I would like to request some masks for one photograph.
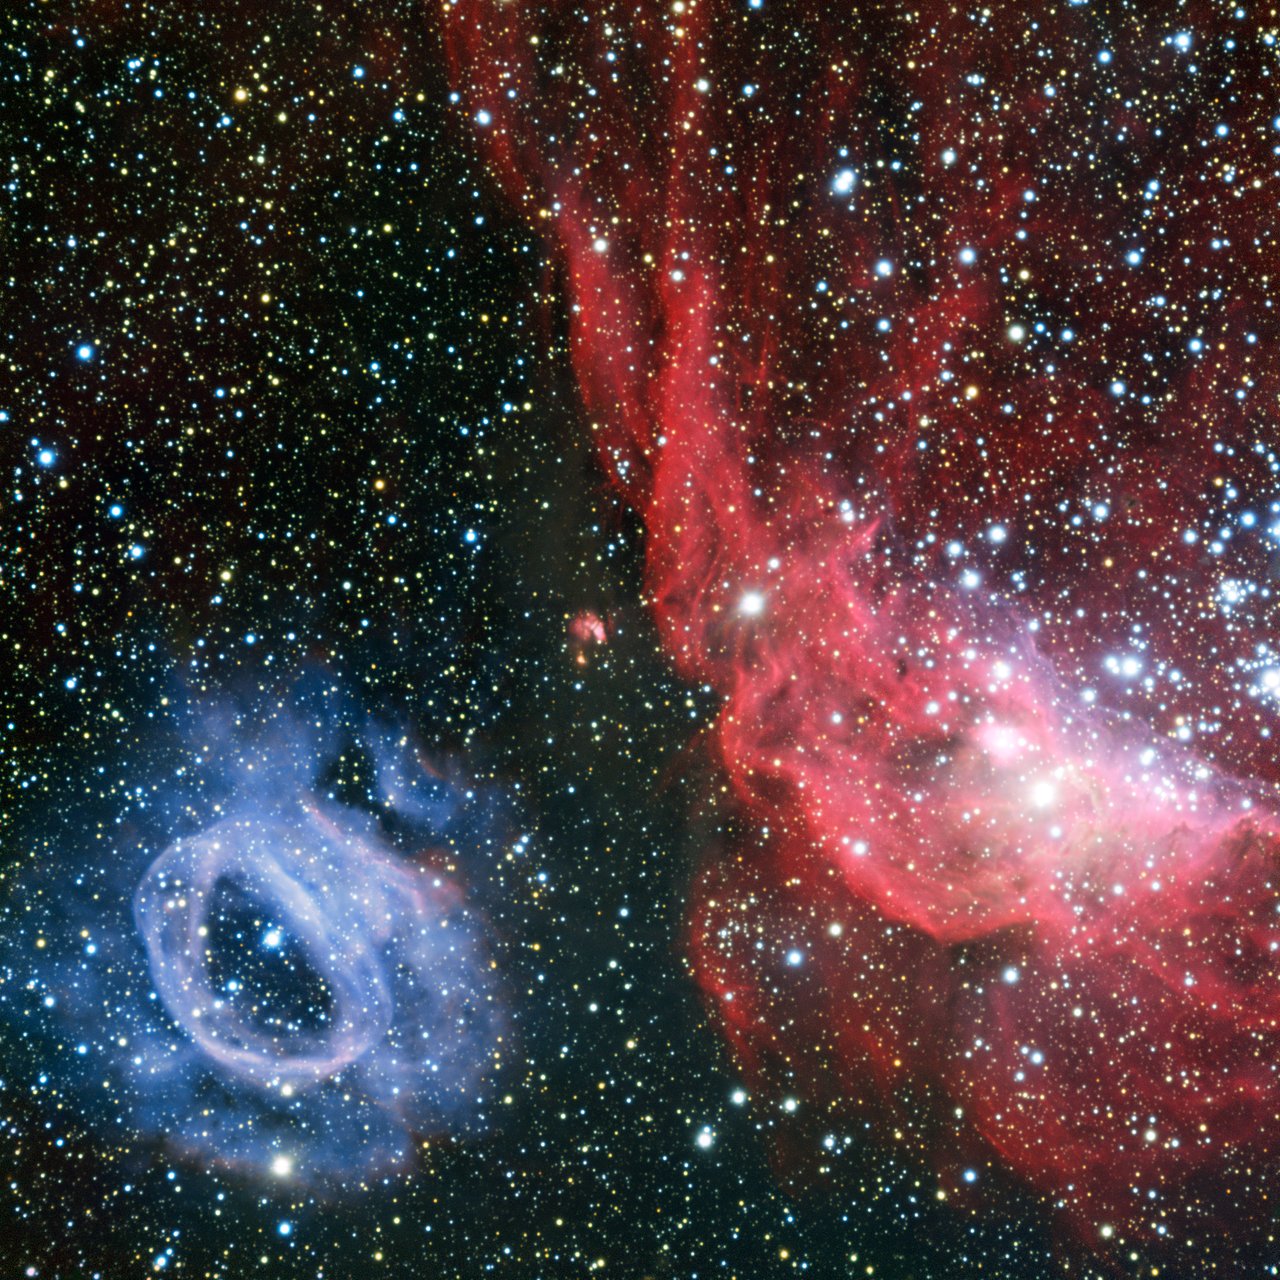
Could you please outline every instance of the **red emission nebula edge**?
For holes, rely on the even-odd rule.
[[[1090,1240],[1178,1236],[1268,1199],[1258,1167],[1276,1147],[1280,931],[1274,743],[1280,685],[1272,582],[1280,520],[1272,425],[1277,396],[1275,52],[1271,35],[1221,5],[917,7],[707,0],[589,7],[459,0],[444,7],[443,31],[460,105],[504,191],[556,248],[570,317],[572,362],[603,467],[647,528],[647,587],[667,651],[681,673],[722,696],[713,745],[745,815],[738,846],[709,851],[689,912],[689,943],[697,975],[741,1063],[758,1086],[819,1110],[836,1103],[932,1162],[946,1197],[978,1194],[990,1168],[1008,1168]]]

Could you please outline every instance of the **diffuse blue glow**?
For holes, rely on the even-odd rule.
[[[488,848],[492,808],[383,724],[365,721],[358,733],[330,709],[308,716],[301,705],[265,724],[226,706],[205,711],[190,732],[186,762],[168,770],[170,796],[139,787],[154,834],[124,838],[134,822],[116,823],[113,848],[95,848],[72,892],[40,894],[50,915],[45,933],[75,941],[75,950],[26,953],[26,991],[50,1027],[51,1040],[79,1041],[94,1084],[80,1094],[84,1107],[122,1138],[161,1143],[175,1155],[285,1185],[350,1191],[366,1178],[407,1163],[420,1136],[483,1130],[495,1070],[510,1054],[511,1020],[485,917],[472,906],[458,872],[460,844]],[[372,765],[367,803],[325,786],[336,761],[354,750]]]

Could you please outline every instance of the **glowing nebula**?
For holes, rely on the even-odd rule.
[[[199,1053],[192,1060],[256,1089],[267,1113],[284,1102],[291,1126],[335,1138],[334,1111],[350,1112],[350,1130],[332,1154],[371,1149],[374,1160],[402,1159],[408,1133],[438,1133],[474,1094],[491,1061],[498,1021],[480,962],[485,951],[452,883],[429,869],[410,866],[383,846],[370,826],[340,812],[329,814],[303,799],[296,812],[231,818],[166,850],[148,870],[134,897],[135,918],[148,949],[152,981],[170,1015]],[[189,1120],[170,1136],[197,1147],[202,1129]],[[321,1172],[313,1150],[306,1155],[307,1173]],[[232,960],[216,949],[231,944],[240,953]],[[221,1145],[208,1156],[225,1160],[231,1154]],[[227,977],[232,970],[255,976]]]
[[[357,1190],[367,1179],[409,1165],[418,1140],[484,1131],[488,1093],[511,1044],[511,1020],[486,915],[469,899],[462,866],[480,864],[498,827],[487,797],[428,765],[408,737],[373,719],[355,716],[341,697],[328,706],[302,694],[261,717],[233,704],[195,710],[168,786],[117,823],[113,847],[78,873],[68,893],[36,895],[47,903],[43,937],[82,942],[78,955],[63,942],[41,954],[27,985],[53,1035],[77,1039],[82,1057],[105,1073],[111,1088],[83,1091],[82,1106],[124,1138],[162,1144],[175,1156],[249,1176],[334,1194]],[[334,789],[343,760],[357,773],[362,791]]]
[[[1243,1208],[1280,1137],[1275,1074],[1280,1045],[1271,590],[1258,510],[1279,511],[1263,405],[1280,387],[1253,353],[1280,337],[1262,266],[1275,260],[1268,202],[1245,194],[1270,178],[1269,116],[1247,93],[1218,97],[1210,86],[1271,73],[1203,10],[1191,69],[1180,41],[1073,6],[1026,15],[949,6],[694,3],[607,8],[589,20],[568,5],[528,8],[463,0],[446,6],[446,42],[462,109],[506,192],[558,248],[575,370],[603,467],[647,527],[647,586],[668,651],[681,672],[721,693],[717,755],[755,834],[710,852],[690,913],[690,946],[701,982],[743,1062],[767,1092],[797,1091],[932,1160],[945,1198],[981,1193],[982,1169],[1009,1167],[1091,1241],[1176,1234]],[[1084,95],[1048,73],[1047,49],[1114,86]]]

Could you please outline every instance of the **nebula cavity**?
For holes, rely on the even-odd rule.
[[[316,1112],[304,1128],[332,1127],[332,1109],[351,1110],[355,1123],[347,1140],[365,1148],[371,1120],[388,1141],[398,1132],[437,1133],[476,1090],[497,1047],[487,985],[476,969],[484,950],[452,884],[433,870],[410,866],[379,842],[373,830],[348,814],[323,812],[314,801],[298,800],[295,813],[242,815],[175,843],[150,867],[134,895],[134,916],[147,948],[152,980],[169,1014],[209,1067],[260,1092],[265,1104],[284,1099],[295,1119]],[[361,1099],[357,1107],[341,1107],[339,1095]]]
[[[488,1125],[488,1098],[511,1049],[513,1021],[501,975],[499,940],[476,897],[475,882],[502,839],[504,821],[494,797],[428,757],[386,722],[356,713],[335,688],[299,685],[265,714],[241,703],[195,707],[175,738],[155,752],[180,761],[150,787],[139,787],[63,893],[32,891],[46,906],[41,938],[50,940],[24,983],[49,1036],[72,1041],[97,1088],[80,1092],[85,1111],[123,1137],[199,1164],[322,1194],[351,1192],[396,1169],[411,1168],[414,1149],[425,1140],[481,1134]]]

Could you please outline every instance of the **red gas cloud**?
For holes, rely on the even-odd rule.
[[[699,976],[740,1058],[767,1089],[790,1088],[895,1126],[937,1166],[940,1192],[964,1195],[997,1158],[1091,1240],[1175,1234],[1250,1197],[1276,1139],[1280,928],[1271,729],[1280,664],[1269,648],[1276,458],[1267,442],[1266,410],[1276,396],[1272,140],[1264,34],[1185,6],[1123,22],[1077,8],[1027,16],[944,5],[749,5],[710,0],[593,10],[461,0],[444,8],[445,41],[460,102],[506,192],[558,249],[570,318],[574,369],[603,467],[647,527],[647,583],[666,648],[680,672],[722,694],[715,749],[755,836],[709,856],[690,908],[690,946]]]

